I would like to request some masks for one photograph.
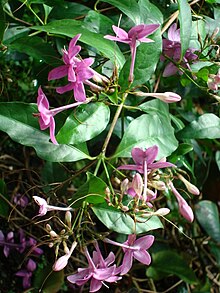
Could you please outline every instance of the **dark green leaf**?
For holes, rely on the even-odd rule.
[[[204,138],[211,139],[220,138],[220,118],[219,118],[215,115],[211,113],[207,113],[200,116],[197,121],[192,122],[177,134],[180,139],[206,139]]]
[[[60,20],[61,19],[73,19],[77,17],[86,15],[90,9],[90,8],[78,3],[73,3],[65,1],[66,2],[59,5],[54,6],[50,14],[49,18],[52,19]]]
[[[177,276],[181,279],[187,283],[191,284],[195,284],[198,282],[195,275],[193,271],[186,262],[184,258],[181,255],[174,251],[170,250],[164,250],[166,251],[161,251],[152,254],[153,262],[152,260],[152,265],[148,268],[147,272],[147,276],[150,277],[156,277],[156,279],[160,279],[165,277],[165,274],[168,275],[172,274]]]
[[[211,238],[217,242],[220,242],[220,226],[218,209],[217,205],[213,202],[206,200],[204,200],[195,205],[195,212],[197,219],[202,227]]]
[[[152,217],[148,219],[139,217],[136,217],[136,222],[134,221],[128,213],[125,213],[111,206],[109,206],[105,201],[105,203],[94,206],[92,208],[93,211],[100,221],[109,229],[119,233],[126,234],[134,234],[132,233],[138,234],[150,231],[156,229],[163,228],[163,226],[159,218],[155,216]]]
[[[24,26],[23,26],[14,25],[10,27],[5,31],[4,36],[3,42],[6,46],[7,45],[18,39],[28,35],[30,29]]]
[[[3,4],[1,0],[0,5],[0,44],[2,43],[4,34],[6,27],[5,18],[5,14],[3,8]]]
[[[9,213],[9,207],[10,207],[6,201],[7,200],[9,200],[9,197],[7,193],[7,189],[6,185],[4,181],[0,179],[0,216],[4,217],[8,217]]]
[[[163,22],[163,16],[160,10],[148,0],[139,0],[138,3],[140,11],[141,21],[141,23],[149,24],[150,23],[154,23],[152,24],[158,23],[162,24]]]
[[[40,61],[41,60],[48,64],[52,64],[55,66],[60,64],[59,59],[61,58],[60,57],[52,47],[41,38],[36,36],[34,37],[30,37],[20,38],[15,41],[9,45],[9,48],[26,54]]]
[[[87,29],[93,32],[103,34],[101,35],[112,34],[112,26],[114,23],[111,19],[106,16],[96,12],[92,10],[90,10],[84,20],[84,24]]]
[[[103,203],[105,200],[106,195],[105,194],[105,190],[107,186],[105,182],[101,179],[100,178],[95,176],[91,173],[87,171],[87,181],[81,186],[73,196],[70,203],[73,207],[80,207],[83,201],[94,204]]]
[[[183,57],[184,56],[186,51],[189,47],[190,38],[191,34],[192,22],[191,9],[189,5],[187,0],[178,0],[179,6],[179,13],[180,29],[181,47],[181,57]]]
[[[103,35],[91,32],[83,26],[83,22],[78,21],[70,19],[61,19],[63,20],[54,21],[44,26],[35,26],[30,28],[40,31],[43,31],[48,33],[64,35],[72,38],[77,34],[81,34],[80,41],[89,45],[95,48],[101,52],[105,56],[109,58],[112,62],[116,62],[121,68],[123,65],[125,60],[123,55],[116,44],[110,40],[104,39]]]
[[[64,144],[76,144],[87,141],[95,137],[103,131],[106,127],[109,121],[110,116],[110,112],[109,107],[102,103],[89,103],[91,104],[82,105],[77,107],[76,111],[71,114],[67,119],[64,125],[60,130],[56,137],[58,142]]]
[[[54,162],[70,162],[77,161],[83,159],[91,159],[91,157],[84,152],[77,148],[73,146],[65,145],[55,145],[49,142],[50,136],[45,132],[41,131],[39,127],[37,118],[33,117],[33,113],[37,113],[38,112],[36,104],[14,103],[16,102],[10,103],[1,103],[0,110],[0,130],[5,132],[15,141],[21,144],[28,146],[32,146],[36,151],[39,157],[46,160]]]
[[[178,143],[174,135],[174,131],[171,125],[170,120],[167,113],[168,109],[165,110],[162,115],[159,111],[152,111],[152,113],[142,115],[131,122],[127,128],[125,132],[121,142],[118,147],[113,157],[131,157],[131,151],[133,147],[139,147],[146,148],[151,146],[155,144],[159,147],[159,152],[158,159],[160,158],[169,156],[177,147]],[[148,108],[156,107],[156,103],[150,103]],[[142,110],[147,111],[147,106],[142,104]],[[164,110],[167,106],[164,102]],[[163,107],[161,103],[161,107]]]

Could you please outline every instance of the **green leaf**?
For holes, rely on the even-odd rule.
[[[8,217],[9,213],[9,206],[10,208],[9,204],[3,199],[9,200],[9,197],[7,192],[7,188],[5,183],[4,180],[0,179],[0,216],[4,217]]]
[[[181,143],[183,144],[179,144],[178,148],[174,151],[169,159],[169,161],[175,162],[179,159],[186,154],[193,150],[193,145],[188,143]]]
[[[132,233],[138,234],[150,231],[156,229],[163,228],[163,226],[159,218],[155,216],[152,217],[148,219],[144,218],[139,217],[141,216],[136,217],[136,222],[133,220],[131,216],[127,213],[125,213],[111,206],[110,206],[105,202],[102,204],[100,204],[92,207],[92,209],[95,214],[102,223],[109,229],[119,233],[126,234],[134,234]]]
[[[5,14],[3,8],[3,4],[1,0],[0,5],[0,45],[2,42],[3,38],[6,27],[5,18]]]
[[[10,49],[25,53],[30,56],[38,60],[41,60],[48,64],[52,64],[55,66],[60,64],[60,60],[59,62],[60,57],[52,47],[41,38],[36,36],[34,37],[28,37],[20,38],[16,40],[12,43],[9,46]]]
[[[165,251],[161,251],[152,254],[152,260],[153,258],[152,264],[147,270],[147,276],[151,278],[155,276],[159,279],[164,278],[166,273],[166,275],[168,275],[172,274],[177,276],[181,279],[187,283],[191,284],[195,284],[198,282],[197,280],[194,272],[189,266],[181,255],[174,251],[170,250],[163,250]]]
[[[146,23],[144,24],[153,23],[153,24],[158,23],[163,24],[163,16],[160,10],[148,0],[139,0],[138,3],[140,11],[141,23]]]
[[[77,34],[81,34],[80,41],[89,45],[95,48],[101,52],[105,56],[109,58],[113,63],[116,61],[120,68],[124,65],[125,60],[123,55],[116,44],[110,40],[104,39],[103,35],[89,31],[88,29],[83,26],[83,22],[70,19],[61,19],[63,20],[54,21],[44,26],[34,26],[30,28],[32,29],[42,31],[53,34],[58,34],[67,36],[72,38]]]
[[[111,19],[106,16],[92,10],[90,10],[84,20],[84,24],[87,29],[93,32],[103,34],[101,35],[112,34],[112,26],[114,23]]]
[[[181,60],[185,53],[186,51],[189,47],[191,32],[192,24],[192,20],[191,9],[189,5],[187,0],[178,0],[179,8],[179,13],[180,29],[181,47]]]
[[[73,196],[70,203],[73,207],[77,207],[81,206],[82,202],[85,201],[89,203],[96,204],[102,203],[105,202],[105,190],[107,186],[105,182],[101,179],[100,178],[95,176],[91,173],[87,171],[87,179],[86,183],[81,186]]]
[[[113,157],[131,157],[131,151],[133,147],[138,147],[147,148],[156,144],[159,148],[158,159],[169,156],[177,147],[178,143],[174,135],[174,130],[171,125],[170,120],[168,116],[168,109],[166,104],[162,105],[161,103],[151,101],[139,106],[142,110],[151,112],[148,114],[144,114],[137,118],[132,121],[127,128],[125,132],[121,142],[118,147]],[[147,107],[147,103],[149,103],[149,108]],[[158,112],[156,110],[158,105]],[[155,106],[155,112],[153,110]]]
[[[141,18],[139,6],[136,0],[119,0],[121,1],[115,0],[102,0],[102,2],[106,2],[116,7],[120,10],[126,15],[136,24],[140,24],[141,22]]]
[[[29,104],[16,102],[11,102],[7,103],[0,103],[0,130],[5,132],[15,141],[23,145],[29,146],[33,147],[36,151],[39,157],[46,160],[54,162],[70,162],[77,161],[83,159],[91,159],[91,157],[84,152],[77,148],[73,146],[65,145],[55,145],[49,142],[50,137],[47,133],[40,130],[38,123],[38,119],[34,117],[33,118],[33,114],[38,112],[36,104]]]
[[[4,36],[3,42],[6,46],[7,45],[20,38],[27,36],[30,31],[30,29],[24,26],[13,25],[5,31]]]
[[[220,118],[219,118],[215,115],[211,113],[207,113],[200,116],[197,120],[192,122],[182,130],[177,133],[178,138],[183,139],[211,139],[220,138]]]
[[[67,119],[64,125],[60,130],[56,137],[58,142],[64,144],[76,144],[87,141],[95,137],[103,131],[107,127],[109,120],[110,116],[110,112],[109,107],[102,103],[92,103],[83,105],[77,107],[76,111],[71,114]]]
[[[149,36],[150,40],[151,39],[155,41],[151,43],[143,43],[138,46],[137,51],[134,70],[134,82],[133,80],[132,87],[133,87],[144,84],[146,82],[150,79],[155,70],[160,57],[161,52],[162,48],[162,40],[159,28],[154,34]],[[132,57],[130,57],[125,64],[120,73],[119,79],[119,83],[122,88],[122,90],[126,90],[127,89],[129,85],[128,78],[130,68],[131,58]]]
[[[90,8],[78,3],[72,3],[65,1],[65,3],[62,3],[58,5],[54,6],[50,14],[49,19],[54,19],[58,20],[63,19],[73,19],[80,16],[86,15],[90,9]]]
[[[195,209],[196,218],[202,227],[211,238],[217,242],[220,242],[220,226],[218,209],[217,205],[213,202],[207,200],[203,200],[196,204]]]
[[[220,151],[217,151],[215,155],[216,164],[217,164],[219,170],[220,172]]]

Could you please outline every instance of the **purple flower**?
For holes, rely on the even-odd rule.
[[[6,237],[4,235],[2,231],[0,229],[0,247],[1,245],[5,248],[3,248],[3,252],[6,258],[7,256],[8,258],[10,251],[12,245],[13,248],[14,240],[14,233],[12,231],[8,233]]]
[[[180,33],[180,29],[177,29],[177,25],[175,23],[169,28],[168,33],[168,39],[163,39],[163,55],[168,57],[174,61],[175,62],[173,63],[171,62],[168,63],[165,68],[163,74],[164,78],[175,74],[179,71],[178,67],[174,64],[179,62],[181,57],[181,46]],[[197,49],[192,48],[188,48],[183,58],[181,64],[182,66],[188,68],[190,71],[189,61],[191,61],[195,60],[199,57],[194,53]],[[161,59],[163,61],[166,59],[162,56]]]
[[[20,270],[14,275],[24,278],[23,279],[23,288],[26,289],[31,287],[31,280],[33,271],[36,270],[36,265],[35,261],[34,261],[31,259],[29,259],[26,266],[26,269]]]
[[[104,38],[115,41],[117,41],[128,44],[130,46],[131,54],[131,62],[129,78],[129,82],[133,82],[134,63],[135,65],[136,52],[137,44],[140,42],[146,42],[144,43],[154,42],[154,41],[148,38],[146,38],[146,36],[150,35],[156,31],[160,25],[158,24],[152,24],[148,25],[144,24],[140,24],[133,27],[128,31],[128,33],[124,30],[120,28],[113,25],[112,27],[116,35],[117,36],[106,35]]]
[[[131,269],[133,261],[133,258],[146,265],[149,265],[151,262],[151,257],[149,253],[147,251],[152,245],[154,241],[154,236],[150,235],[147,235],[140,238],[136,240],[136,235],[134,234],[130,234],[132,235],[129,235],[127,240],[123,243],[119,243],[106,238],[103,240],[107,243],[108,243],[122,247],[122,248],[124,252],[124,257],[122,263],[122,264],[118,269],[120,268],[120,274],[123,275],[125,274]]]
[[[15,204],[20,206],[24,208],[25,207],[26,207],[29,201],[28,197],[24,195],[22,195],[18,193],[15,195],[14,194],[13,201]]]
[[[190,222],[193,222],[194,218],[194,216],[193,212],[191,208],[186,201],[179,193],[176,189],[171,181],[169,182],[169,186],[171,190],[175,196],[178,202],[179,208],[179,212],[184,218]]]
[[[214,91],[218,91],[218,87],[220,86],[220,70],[219,68],[217,75],[214,75],[210,74],[209,77],[210,77],[208,82],[207,85],[208,83],[208,88]]]
[[[88,292],[95,292],[99,290],[102,286],[104,281],[107,282],[114,282],[122,278],[119,277],[115,275],[119,273],[119,272],[116,267],[116,265],[109,266],[114,262],[115,258],[114,254],[111,251],[109,255],[105,260],[103,257],[101,253],[97,244],[95,244],[96,249],[97,250],[93,252],[93,257],[92,259],[86,247],[85,250],[85,254],[89,264],[88,268],[79,268],[77,273],[73,275],[71,275],[67,277],[68,281],[79,286],[80,286],[84,285],[87,281],[91,279],[90,286],[90,291]]]
[[[79,102],[71,104],[57,108],[50,110],[49,109],[49,103],[47,98],[41,88],[42,87],[39,87],[38,92],[37,102],[39,113],[32,114],[35,116],[39,117],[39,121],[40,129],[44,130],[48,128],[50,129],[50,137],[51,141],[55,144],[58,144],[55,137],[55,123],[54,116],[60,112],[61,112],[67,109],[75,107],[83,103],[84,102]],[[86,102],[90,101],[88,99]]]
[[[77,244],[78,243],[74,241],[72,244],[71,248],[66,254],[61,257],[57,259],[53,266],[53,270],[55,271],[59,271],[63,269],[63,268],[67,266],[69,258],[70,258]]]
[[[47,204],[46,200],[42,198],[37,196],[33,196],[34,201],[38,204],[40,208],[39,210],[39,214],[36,216],[43,216],[49,211],[55,211],[53,210],[60,211],[69,211],[73,209],[70,207],[60,207],[49,205]]]

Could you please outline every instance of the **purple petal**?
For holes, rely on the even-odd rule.
[[[81,34],[77,34],[76,36],[72,38],[69,44],[69,49],[71,52],[74,48],[78,40],[81,36]]]
[[[90,269],[88,268],[84,269],[81,269],[80,272],[78,268],[78,270],[79,272],[75,274],[71,275],[67,277],[68,281],[74,284],[76,284],[80,286],[84,284],[92,277],[92,273]]]
[[[157,169],[169,167],[175,167],[177,166],[169,162],[155,162],[157,163],[153,163],[148,165],[148,169]]]
[[[70,83],[66,85],[61,87],[56,88],[56,92],[60,94],[62,94],[68,91],[69,91],[73,90],[74,86],[74,83]]]
[[[168,32],[168,39],[175,42],[180,42],[180,31],[181,30],[177,29],[177,26],[175,22],[169,29]]]
[[[81,102],[85,101],[86,100],[86,96],[84,86],[82,82],[78,83],[75,83],[74,86],[73,91],[74,89],[74,97],[76,101]]]
[[[136,147],[132,149],[131,154],[134,161],[137,165],[142,165],[145,157],[145,152],[140,148]]]
[[[150,235],[145,235],[147,236],[144,236],[136,240],[133,246],[135,248],[139,249],[146,250],[150,247],[151,247],[154,241],[154,236]]]
[[[128,33],[124,30],[114,25],[113,24],[112,28],[118,38],[122,40],[128,40]]]
[[[76,82],[76,76],[75,69],[71,64],[68,69],[68,81],[72,82]]]
[[[123,259],[121,273],[119,274],[123,275],[125,274],[131,269],[133,260],[133,251],[131,250],[127,250],[125,254]]]
[[[168,77],[174,75],[178,72],[178,68],[172,63],[171,62],[167,64],[163,72],[163,77]]]
[[[149,164],[153,163],[153,162],[156,158],[158,154],[158,147],[159,146],[155,145],[151,147],[149,147],[149,148],[145,150],[145,157],[147,160],[147,164]]]
[[[147,251],[143,250],[141,251],[134,251],[134,258],[140,262],[146,265],[149,265],[151,262],[151,257],[149,253]]]
[[[104,279],[108,278],[113,275],[114,269],[115,271],[116,266],[112,266],[112,267],[100,269],[95,269],[94,274],[93,272],[93,277],[98,280],[106,280]]]
[[[31,259],[29,259],[26,267],[28,271],[34,272],[32,271],[36,270],[36,262]]]
[[[143,173],[143,167],[139,165],[123,165],[121,166],[120,166],[116,169],[121,170],[135,170],[141,173]]]
[[[55,121],[53,117],[51,117],[50,122],[50,138],[53,143],[53,144],[58,145],[58,143],[55,137]]]
[[[102,282],[93,278],[92,279],[90,283],[90,291],[88,292],[95,292],[99,290],[102,286]]]
[[[64,65],[60,66],[56,68],[55,68],[49,72],[48,77],[48,81],[62,78],[68,74],[68,65]]]
[[[141,25],[137,25],[130,29],[128,33],[128,37],[131,38],[135,35],[137,36],[136,39],[140,40],[140,39],[149,35],[156,31],[160,25],[158,24],[149,24],[151,25],[139,24]]]
[[[46,97],[46,96],[43,91],[41,87],[39,87],[38,90],[38,94],[37,101],[38,109],[40,113],[43,112],[43,113],[47,112],[48,109],[49,111],[49,103]]]
[[[112,264],[112,262],[113,264],[115,260],[115,256],[113,252],[110,252],[108,256],[105,260],[106,267],[107,266],[108,266]]]
[[[0,241],[3,241],[1,242],[5,241],[5,237],[2,231],[0,229]]]

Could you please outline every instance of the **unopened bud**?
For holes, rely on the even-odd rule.
[[[150,185],[154,188],[158,190],[166,190],[166,186],[164,182],[162,181],[157,181],[153,180],[151,181],[150,181],[149,185]]]
[[[183,182],[187,189],[190,193],[195,195],[199,195],[200,193],[199,189],[194,185],[191,183],[180,174],[178,174],[178,178]]]
[[[52,231],[49,232],[49,233],[52,238],[56,238],[59,237],[57,233],[56,232],[52,230]]]
[[[157,210],[154,214],[154,215],[163,216],[164,216],[170,213],[170,210],[167,208],[161,208]]]
[[[55,244],[51,242],[48,244],[49,248],[52,248],[54,245]]]
[[[71,228],[71,225],[72,215],[70,211],[67,211],[65,214],[65,221],[68,227]]]
[[[127,178],[125,179],[121,182],[120,190],[121,189],[122,194],[123,194],[127,191],[129,182],[129,181]]]
[[[48,224],[46,224],[46,228],[47,232],[48,232],[52,231],[52,227]]]
[[[126,212],[130,211],[129,210],[128,206],[122,206],[121,209],[122,211]]]
[[[133,93],[138,96],[144,97],[148,97],[148,96],[157,98],[163,101],[163,102],[170,103],[177,102],[181,100],[181,96],[180,96],[177,94],[173,92],[157,93],[150,93],[138,92]]]

